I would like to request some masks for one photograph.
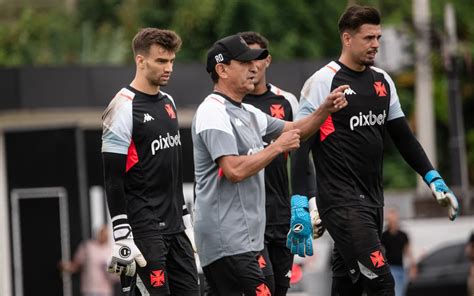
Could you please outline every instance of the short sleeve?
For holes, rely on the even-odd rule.
[[[122,154],[127,154],[129,146],[131,141],[133,124],[132,106],[132,102],[134,95],[134,93],[126,89],[122,89],[114,98],[104,112],[102,118],[102,127],[103,131],[102,138],[102,152],[108,152]]]
[[[301,91],[299,104],[299,108],[294,120],[298,120],[307,116],[316,110],[324,101],[331,91],[331,84],[335,74],[340,68],[339,64],[332,62],[327,65],[319,70],[310,77],[305,83]]]
[[[223,102],[216,98],[208,97],[200,106],[196,112],[195,125],[195,131],[197,136],[200,137],[208,152],[210,153],[211,157],[214,161],[218,158],[225,155],[238,155],[237,143],[233,132],[229,117],[225,109]]]
[[[259,109],[249,104],[243,104],[245,107],[245,109],[252,113],[256,119],[261,137],[275,138],[279,136],[282,132],[284,127],[285,121],[274,117],[270,116]]]
[[[389,112],[388,114],[387,121],[388,121],[405,116],[403,111],[402,110],[401,106],[395,85],[391,77],[385,71],[381,69],[376,67],[372,67],[372,69],[383,74],[386,81],[388,82],[390,90],[390,95],[391,93],[390,100]]]

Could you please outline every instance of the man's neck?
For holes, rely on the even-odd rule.
[[[256,95],[261,95],[267,92],[268,88],[265,80],[263,80],[257,84],[255,84],[255,89],[249,94]]]
[[[141,79],[137,77],[135,77],[133,81],[130,84],[130,86],[137,90],[146,94],[154,95],[158,93],[160,91],[160,87],[159,86],[151,85],[145,79]]]
[[[366,66],[364,65],[359,64],[353,61],[353,59],[351,59],[349,55],[343,52],[342,52],[340,57],[339,60],[340,62],[350,69],[354,71],[361,72],[365,70]]]
[[[232,89],[231,87],[227,87],[227,85],[218,83],[214,85],[214,91],[221,93],[227,96],[236,102],[241,103],[245,94],[246,93],[241,93],[237,91]]]

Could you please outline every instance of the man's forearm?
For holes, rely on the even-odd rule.
[[[106,153],[106,152],[102,154],[103,160],[105,189],[107,201],[108,206],[111,218],[121,214],[126,214],[126,205],[124,187],[123,178],[124,180],[125,169],[127,156],[125,155],[113,153]]]
[[[310,197],[315,196],[316,192],[316,180],[314,164],[312,160],[310,159],[309,154],[314,141],[315,136],[313,135],[310,139],[300,144],[300,148],[290,154],[291,160],[291,181],[292,195],[298,194]]]
[[[336,112],[343,108],[347,106],[347,101],[345,98],[344,93],[345,89],[350,87],[347,85],[342,85],[333,90],[326,98],[324,101],[317,109],[307,116],[296,121],[292,122],[286,122],[284,130],[285,131],[297,128],[301,131],[300,135],[302,141],[304,141],[314,134],[318,130],[328,117],[332,113]]]
[[[261,151],[257,153],[249,155],[242,155],[238,156],[234,155],[221,157],[217,161],[224,174],[226,178],[232,182],[239,182],[244,180],[249,177],[254,175],[264,168],[278,155],[284,151],[279,147],[277,145],[271,144]]]
[[[421,145],[415,137],[411,131],[404,116],[396,119],[388,121],[387,125],[387,129],[391,137],[393,142],[406,162],[421,176],[424,177],[427,172],[434,169]]]
[[[330,114],[330,113],[321,107],[309,115],[299,120],[292,122],[293,128],[300,129],[301,133],[300,135],[303,142],[314,134],[326,120]]]

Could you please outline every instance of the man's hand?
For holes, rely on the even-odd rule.
[[[309,209],[311,220],[313,232],[313,239],[317,239],[321,237],[324,234],[325,230],[324,226],[322,224],[316,204],[315,199],[317,198],[313,197],[309,199]]]
[[[308,201],[307,197],[298,195],[294,195],[291,199],[291,219],[290,230],[287,237],[287,241],[286,245],[290,250],[292,254],[297,254],[301,257],[305,257],[306,255],[311,256],[313,255],[312,237],[313,232],[312,227],[311,218],[308,210],[309,208]]]
[[[332,113],[336,112],[343,108],[347,106],[347,101],[345,97],[344,91],[349,88],[349,85],[342,85],[333,90],[326,98],[322,105],[322,106],[327,112]]]
[[[121,224],[114,227],[114,235],[115,243],[112,250],[112,256],[109,262],[108,266],[107,271],[111,273],[115,273],[119,275],[134,276],[136,271],[136,262],[141,267],[145,267],[147,263],[144,257],[134,242],[132,233],[131,228],[129,224]]]
[[[459,209],[459,205],[457,199],[452,191],[448,187],[443,180],[438,172],[434,170],[430,170],[424,177],[424,180],[430,188],[437,202],[442,206],[448,208],[448,218],[452,221],[457,217]]]
[[[298,129],[292,129],[282,133],[272,144],[273,145],[277,145],[281,150],[280,154],[281,153],[292,151],[298,149],[300,146],[300,130]]]

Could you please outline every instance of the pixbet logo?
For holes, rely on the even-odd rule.
[[[265,148],[263,147],[253,147],[255,148],[250,148],[247,153],[247,155],[252,155],[257,153],[263,150]]]
[[[368,111],[370,112],[366,115],[361,112],[360,111],[359,116],[352,116],[350,119],[350,130],[354,130],[355,127],[362,126],[373,126],[377,124],[379,125],[383,125],[386,117],[386,114],[385,109],[382,114],[373,114],[371,110]]]
[[[166,135],[168,136],[164,137],[160,135],[158,139],[156,139],[151,143],[151,147],[152,155],[155,155],[156,151],[166,149],[168,149],[175,146],[181,146],[180,135],[179,130],[178,133],[174,136],[173,136],[168,133]]]

